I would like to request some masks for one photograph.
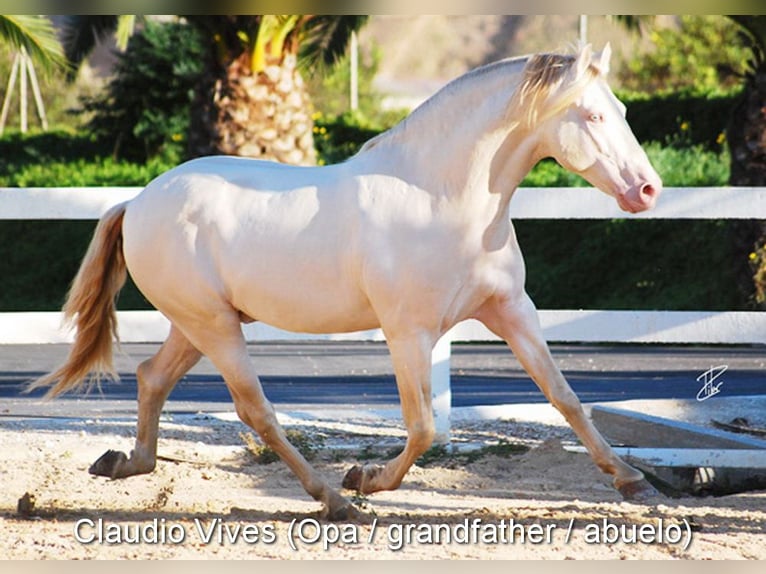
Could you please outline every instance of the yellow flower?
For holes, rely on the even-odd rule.
[[[177,142],[182,141],[183,137],[183,135],[178,133],[174,133],[171,137],[172,141]]]
[[[683,131],[685,131],[689,129],[689,123],[685,121],[680,124],[680,129]]]
[[[749,259],[750,261],[754,261],[757,259],[757,255],[755,252],[751,252],[749,255]]]
[[[720,132],[722,133],[719,133],[716,139],[716,141],[719,145],[724,143],[726,140],[726,135],[724,132]]]

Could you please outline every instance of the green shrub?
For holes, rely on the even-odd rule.
[[[0,276],[4,277],[0,297],[0,311],[51,311],[60,309],[70,285],[80,265],[96,225],[96,221],[18,220],[1,220],[0,225]],[[147,309],[152,308],[130,281],[120,293],[119,309]]]
[[[749,272],[747,255],[739,252],[735,225],[729,221],[661,220],[518,220],[513,223],[527,264],[527,290],[539,308],[554,309],[600,309],[739,310],[751,308],[751,287],[742,287]],[[715,269],[715,274],[704,273],[705,269]]]
[[[314,138],[320,164],[328,165],[341,162],[353,155],[370,139],[394,125],[403,118],[404,112],[395,113],[376,120],[371,120],[361,112],[349,113],[328,117],[320,113],[315,114]]]
[[[651,95],[643,93],[619,93],[618,96],[627,108],[627,120],[638,140],[645,143],[651,142],[660,143],[667,147],[683,148],[701,146],[710,151],[721,151],[726,139],[725,135],[734,105],[740,93],[739,89],[725,94],[718,92],[693,92],[687,91]]]
[[[651,44],[650,49],[637,51],[632,60],[621,69],[619,80],[625,88],[650,92],[674,92],[690,90],[704,92],[732,88],[739,85],[752,52],[746,44],[740,27],[728,17],[717,16],[682,15],[675,18],[677,26],[660,27],[655,25],[649,33]]]
[[[15,131],[6,132],[0,140],[0,173],[7,174],[13,169],[17,169],[29,165],[43,165],[49,162],[63,162],[100,157],[103,153],[103,146],[91,135],[75,133],[60,129],[44,132],[30,132],[25,134]]]
[[[727,185],[729,170],[729,156],[726,150],[718,152],[710,151],[698,146],[687,149],[677,149],[670,147],[664,147],[656,143],[650,143],[644,147],[651,162],[667,187],[720,186]],[[569,172],[552,160],[544,160],[537,165],[522,182],[522,187],[578,187],[590,185],[581,178]]]
[[[666,187],[702,187],[725,186],[729,183],[730,159],[728,150],[724,147],[721,151],[711,151],[701,146],[693,146],[687,149],[678,149],[671,147],[665,147],[655,142],[644,146],[650,161],[661,177]]]
[[[189,122],[189,110],[194,88],[201,74],[203,58],[203,45],[195,28],[177,23],[158,23],[149,21],[142,33],[133,36],[125,53],[118,55],[114,78],[103,95],[84,100],[83,111],[94,114],[87,126],[108,148],[115,156],[133,160],[144,161],[160,154],[172,161],[179,161],[185,154],[185,145]]]
[[[53,162],[45,164],[26,165],[10,171],[10,173],[0,174],[0,186],[9,187],[75,187],[144,186],[154,178],[174,166],[159,159],[154,159],[144,164],[139,164],[115,160],[111,158],[97,158],[92,160],[83,159],[67,162]]]

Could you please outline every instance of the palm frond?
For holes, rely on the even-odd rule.
[[[330,15],[318,15],[306,20],[303,30],[303,38],[301,44],[301,58],[310,66],[320,62],[326,65],[331,65],[338,61],[345,53],[353,31],[359,31],[367,21],[370,16],[362,15],[348,15],[344,16]]]
[[[18,50],[24,48],[34,61],[42,66],[47,72],[57,67],[66,67],[66,59],[52,23],[47,17],[30,15],[2,15],[0,19],[0,38],[12,47]]]
[[[766,52],[766,16],[762,15],[727,15],[727,17],[734,21],[748,33],[754,43],[761,52]]]
[[[654,16],[644,15],[611,15],[609,18],[621,24],[628,30],[638,32],[644,32],[644,28],[650,24],[654,20]]]
[[[125,51],[127,49],[128,43],[135,30],[137,19],[137,15],[123,15],[118,17],[117,28],[115,36],[117,48],[121,51]]]
[[[64,52],[68,61],[75,67],[79,66],[93,50],[97,43],[115,32],[118,24],[118,16],[112,15],[74,15],[66,17],[63,27],[62,36],[62,42],[64,46]]]

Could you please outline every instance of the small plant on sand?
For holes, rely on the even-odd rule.
[[[286,436],[289,442],[303,455],[306,460],[313,460],[316,456],[317,452],[323,445],[323,441],[320,437],[312,436],[298,430],[291,429],[286,431]],[[279,460],[277,453],[270,447],[261,443],[251,432],[240,433],[240,437],[246,445],[247,450],[258,464],[270,464]]]

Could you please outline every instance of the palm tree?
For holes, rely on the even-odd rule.
[[[744,89],[741,97],[733,111],[727,132],[727,136],[731,154],[731,163],[730,184],[742,186],[766,186],[766,15],[731,15],[731,19],[739,24],[748,38],[752,52],[749,68],[744,80]]]
[[[311,67],[318,62],[333,63],[344,53],[352,33],[365,23],[367,16],[273,15],[251,16],[184,16],[185,20],[209,39],[203,74],[193,100],[189,138],[189,155],[193,157],[220,153],[270,159],[293,164],[313,164],[316,160],[313,138],[313,122],[310,98],[302,78],[299,62]],[[81,61],[93,47],[97,39],[118,29],[128,33],[135,24],[135,18],[127,22],[124,16],[75,16],[68,19],[64,43],[72,62]]]

